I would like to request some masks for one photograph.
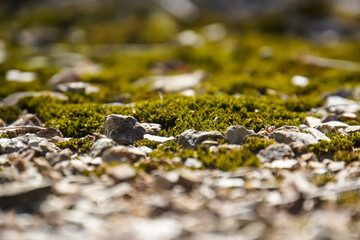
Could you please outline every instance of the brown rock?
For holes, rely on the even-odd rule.
[[[47,129],[43,129],[36,133],[37,136],[50,139],[56,137],[61,137],[61,138],[63,137],[62,133],[58,130],[54,128],[45,128]]]
[[[11,124],[11,126],[41,126],[42,124],[42,123],[38,117],[36,115],[32,114],[26,114],[22,116],[21,117]]]

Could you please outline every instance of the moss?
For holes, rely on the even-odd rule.
[[[317,144],[315,144],[309,147],[309,150],[317,155],[317,157],[321,159],[326,158],[331,158],[338,152],[339,152],[337,155],[338,159],[336,160],[344,159],[340,157],[343,156],[347,156],[345,157],[349,156],[343,153],[351,151],[353,150],[354,143],[346,137],[339,136],[335,136],[330,142],[326,141],[321,141]]]
[[[159,143],[158,142],[146,139],[142,139],[140,140],[139,140],[133,143],[135,144],[132,144],[136,147],[145,146],[149,147],[153,149],[157,147]]]
[[[345,192],[338,195],[337,203],[340,204],[351,205],[355,204],[359,204],[360,200],[360,195],[358,191],[348,191],[350,192]]]
[[[114,113],[134,116],[141,122],[151,122],[161,124],[163,130],[159,133],[166,136],[170,135],[175,136],[188,129],[195,129],[204,131],[217,130],[224,132],[228,126],[239,124],[256,131],[260,130],[265,125],[272,125],[276,126],[289,125],[299,125],[303,121],[305,114],[287,110],[280,99],[247,97],[236,98],[231,96],[219,96],[205,95],[194,98],[190,97],[176,96],[165,95],[163,101],[159,99],[150,101],[145,101],[137,103],[134,108],[128,107],[108,107],[102,104],[70,104],[53,100],[47,102],[45,98],[36,98],[22,102],[22,106],[30,111],[34,111],[45,123],[46,125],[58,128],[65,136],[72,137],[81,137],[92,134],[100,129],[104,117],[109,114]]]
[[[56,143],[54,144],[63,149],[68,148],[72,150],[73,151],[77,151],[82,153],[87,152],[88,152],[93,144],[93,143],[89,138],[85,137],[86,138],[74,139],[70,139],[66,141]]]
[[[248,137],[246,140],[246,144],[243,145],[243,148],[245,148],[251,151],[256,153],[263,149],[264,149],[268,146],[275,143],[275,141],[271,139],[265,139],[254,137]]]
[[[348,162],[358,160],[360,160],[360,156],[359,152],[351,151],[343,151],[339,150],[341,151],[337,151],[334,156],[334,161],[343,161]]]
[[[2,133],[4,134],[0,135],[0,138],[10,138],[6,133]]]
[[[19,116],[21,112],[20,108],[16,107],[11,107],[3,106],[5,107],[0,107],[0,119],[3,119],[5,122],[10,123],[16,120]]]
[[[248,149],[245,148],[241,150],[229,150],[221,148],[218,151],[212,152],[208,149],[199,147],[195,150],[184,149],[176,143],[172,141],[158,147],[159,148],[149,155],[154,158],[166,159],[170,159],[176,157],[180,157],[184,161],[188,158],[193,158],[197,159],[202,162],[205,168],[215,169],[220,169],[226,171],[231,171],[235,170],[240,167],[247,166],[259,166],[259,161],[255,155]]]
[[[327,183],[332,182],[337,182],[336,178],[333,174],[327,173],[326,174],[322,174],[315,177],[314,179],[314,183],[319,187],[325,186]]]

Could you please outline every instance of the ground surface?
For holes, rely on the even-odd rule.
[[[171,8],[163,1],[140,1],[127,5],[120,1],[60,3],[56,1],[38,6],[25,1],[19,5],[6,1],[0,5],[4,10],[0,22],[0,239],[286,239],[360,239],[360,194],[360,61],[359,14],[351,1],[335,1],[331,4],[296,1],[289,5],[274,0],[264,7],[254,1],[240,1],[235,5],[210,1],[206,4],[196,1],[183,13],[180,7]]]

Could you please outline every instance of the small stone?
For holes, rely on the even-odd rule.
[[[321,122],[324,123],[332,121],[338,121],[338,115],[334,113],[332,113],[328,115],[324,118],[323,118]]]
[[[321,119],[314,117],[311,116],[307,116],[305,119],[304,124],[305,124],[310,127],[315,127],[322,124]]]
[[[318,161],[317,157],[314,153],[310,152],[311,153],[307,153],[303,154],[298,158],[300,162],[307,162],[311,161],[316,162]]]
[[[308,85],[310,81],[309,80],[308,78],[303,76],[297,75],[296,75],[291,78],[291,83],[295,86],[304,87]]]
[[[72,154],[71,150],[67,148],[67,149],[62,150],[59,152],[51,153],[47,153],[45,156],[46,160],[52,165],[54,165],[59,162],[63,161],[70,160]]]
[[[307,164],[307,168],[314,169],[321,169],[325,168],[325,164],[321,162],[311,161],[310,160]]]
[[[354,125],[350,126],[346,128],[345,127],[345,131],[348,135],[349,134],[356,132],[360,132],[360,125]]]
[[[135,169],[128,165],[124,164],[122,165],[110,168],[107,172],[107,173],[115,182],[120,183],[118,182],[130,181],[134,179],[137,175],[137,173]]]
[[[331,141],[331,139],[329,138],[321,132],[318,130],[314,128],[310,127],[308,130],[308,132],[312,135],[319,141]]]
[[[199,160],[192,158],[187,158],[184,163],[184,166],[191,168],[195,168],[196,169],[201,168],[203,164]]]
[[[145,134],[144,137],[144,139],[149,139],[147,140],[155,141],[159,143],[162,143],[176,139],[173,137],[165,137],[153,135],[147,134]]]
[[[6,124],[0,117],[0,127],[5,127],[6,125]]]
[[[246,141],[246,137],[249,135],[254,134],[256,133],[252,130],[249,130],[244,127],[240,125],[235,125],[237,126],[232,126],[228,127],[225,133],[225,140],[230,144],[244,144]]]
[[[47,129],[43,129],[36,133],[37,136],[40,137],[44,138],[51,139],[55,137],[59,137],[61,138],[63,137],[62,133],[58,130],[54,128],[45,128]]]
[[[55,90],[62,92],[77,93],[90,94],[99,92],[100,90],[99,88],[88,83],[82,82],[71,82],[67,83],[57,84]]]
[[[327,166],[329,170],[329,171],[334,172],[338,172],[344,169],[345,167],[345,162],[343,161],[331,161]]]
[[[310,134],[298,132],[288,131],[280,130],[282,131],[276,131],[270,134],[269,137],[276,140],[277,142],[282,143],[290,144],[291,143],[297,141],[301,142],[306,145],[317,144],[318,142],[319,141]]]
[[[208,148],[212,146],[218,146],[219,144],[220,143],[216,141],[206,140],[208,141],[203,141],[201,144],[202,147]]]
[[[32,114],[26,114],[22,116],[10,125],[11,126],[41,126],[42,124],[42,123],[38,117],[36,115]]]
[[[358,117],[356,113],[351,113],[345,112],[347,113],[343,113],[338,117],[341,118],[345,118],[349,120],[358,120]]]
[[[281,160],[285,158],[292,158],[295,156],[293,151],[292,150],[289,145],[285,144],[273,144],[260,151],[257,155],[261,162],[265,162],[277,160]]]
[[[33,82],[36,78],[36,74],[32,72],[24,72],[14,69],[10,70],[8,70],[5,77],[6,81],[19,82],[24,82],[28,83],[29,82]]]
[[[223,135],[220,132],[216,131],[211,131],[207,132],[203,131],[198,131],[191,129],[189,129],[182,133],[176,137],[176,140],[178,144],[183,146],[184,148],[193,149],[195,148],[204,141],[209,139],[216,140],[223,139]]]
[[[244,186],[245,182],[242,178],[222,178],[215,181],[214,186],[215,186],[219,188],[240,188]]]
[[[161,130],[161,125],[156,123],[140,123],[141,126],[145,129],[146,133],[146,134],[157,135],[158,135],[158,134]]]
[[[166,189],[172,189],[177,183],[179,178],[179,174],[177,172],[173,171],[169,172],[158,172],[154,174],[155,183],[158,187]]]
[[[44,91],[40,92],[20,92],[12,94],[3,99],[1,103],[5,106],[16,106],[21,99],[27,97],[31,97],[48,96],[59,100],[66,101],[68,100],[68,97],[60,93],[56,92],[47,91]]]
[[[142,139],[146,131],[137,121],[134,117],[130,116],[126,116],[117,114],[112,114],[105,117],[103,125],[101,130],[102,134],[103,134],[112,139],[119,144],[131,144],[138,140]]]
[[[289,145],[297,157],[298,156],[304,154],[308,152],[308,149],[306,145],[300,142],[296,141],[296,142],[289,143],[291,144]]]
[[[322,125],[334,127],[337,130],[342,128],[346,128],[350,126],[349,125],[345,123],[338,121],[331,121],[327,122],[323,124]]]
[[[47,84],[50,86],[54,86],[53,87],[60,84],[72,82],[80,82],[81,80],[81,79],[75,70],[67,68],[60,71],[60,72],[51,77]]]
[[[327,101],[325,107],[331,112],[336,112],[341,113],[346,112],[355,113],[359,111],[360,111],[360,103],[356,101],[351,100],[338,96],[329,96],[328,98],[327,96]]]
[[[184,170],[182,171],[181,171],[179,176],[178,183],[187,189],[191,189],[196,185],[202,182],[201,181],[200,175],[199,177],[196,172],[188,170]]]
[[[114,146],[115,144],[115,143],[112,139],[106,138],[102,138],[98,140],[97,140],[93,145],[90,150],[90,156],[93,157],[97,157],[101,155],[104,151]]]
[[[102,154],[102,158],[104,162],[110,162],[114,161],[121,162],[127,162],[125,161],[135,162],[143,158],[146,158],[146,152],[143,151],[137,148],[133,148],[124,146],[115,146],[108,149]]]
[[[291,159],[288,160],[276,160],[272,161],[269,165],[270,168],[289,169],[293,167],[294,165],[298,163],[297,160]]]

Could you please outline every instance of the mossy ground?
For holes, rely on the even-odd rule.
[[[309,55],[360,62],[360,46],[355,38],[346,38],[331,43],[318,41],[295,34],[284,34],[281,30],[285,23],[276,18],[254,19],[233,23],[228,22],[224,25],[228,33],[224,39],[217,41],[209,41],[197,46],[181,46],[175,42],[176,34],[189,28],[201,35],[204,25],[223,20],[215,15],[201,16],[197,23],[189,24],[180,21],[163,11],[151,11],[144,9],[136,11],[117,9],[107,3],[95,11],[96,16],[75,8],[68,8],[64,11],[50,11],[45,6],[26,11],[20,11],[0,22],[0,38],[4,40],[7,59],[0,63],[0,99],[17,92],[51,90],[46,81],[65,67],[73,67],[72,57],[80,56],[101,66],[101,73],[82,76],[82,80],[100,88],[99,93],[90,94],[66,93],[70,101],[63,102],[47,98],[22,99],[18,107],[0,107],[0,118],[9,123],[15,120],[23,110],[35,113],[46,125],[58,128],[65,136],[77,139],[57,144],[62,148],[69,147],[77,151],[86,151],[90,145],[81,138],[99,131],[104,117],[112,113],[131,115],[141,122],[158,123],[162,125],[161,136],[175,136],[190,128],[203,131],[216,130],[224,132],[228,126],[239,124],[257,131],[267,125],[300,125],[310,109],[324,104],[323,96],[339,89],[350,89],[358,84],[360,72],[325,68],[305,64],[300,60],[302,56]],[[249,138],[243,150],[213,153],[200,149],[192,151],[166,145],[158,147],[156,143],[144,140],[136,142],[135,146],[148,146],[157,150],[152,154],[160,159],[174,153],[199,159],[206,167],[230,170],[243,165],[259,165],[254,154],[273,142]],[[152,91],[146,86],[139,87],[132,84],[139,78],[153,75],[187,73],[201,68],[211,74],[199,87],[195,98],[175,95],[164,95],[161,99],[157,92]],[[355,134],[345,137],[333,137],[330,143],[322,142],[309,148],[321,158],[328,156],[347,161],[358,160],[358,152],[353,150],[360,146],[360,137]],[[57,38],[37,43],[24,42],[21,37],[24,32],[56,26]],[[36,72],[36,80],[31,83],[17,83],[4,80],[9,69]],[[310,84],[302,88],[292,85],[291,79],[295,74],[310,78]],[[110,107],[105,104],[120,100],[126,103],[135,102],[135,106]],[[261,51],[265,46],[273,52],[267,57],[261,56]],[[160,68],[175,62],[180,63],[179,68]],[[143,163],[144,168],[152,169],[151,164]],[[353,120],[348,124],[360,124],[357,120]],[[120,95],[129,96],[124,100]]]

